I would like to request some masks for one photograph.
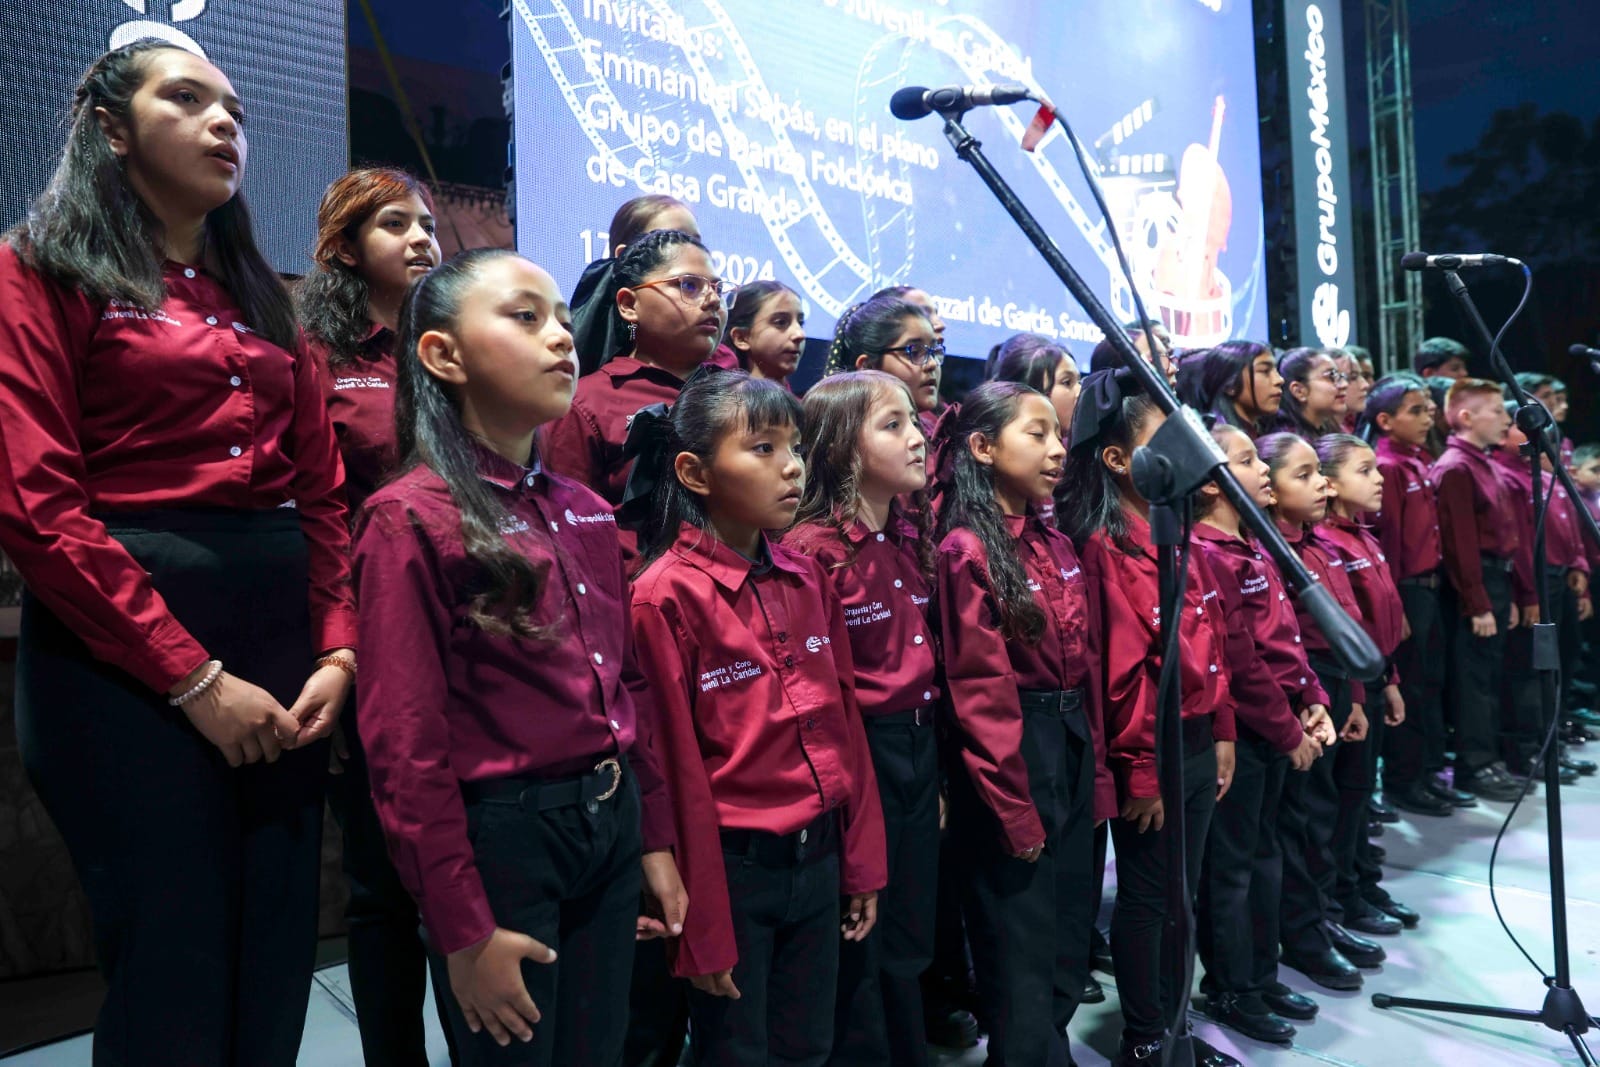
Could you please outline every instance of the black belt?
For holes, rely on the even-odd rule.
[[[1214,715],[1209,714],[1187,717],[1181,720],[1184,753],[1186,757],[1199,754],[1214,744]]]
[[[515,803],[524,808],[542,812],[584,804],[591,813],[597,811],[600,803],[612,799],[620,789],[623,780],[625,763],[620,757],[606,757],[599,760],[592,771],[579,776],[551,779],[522,776],[460,782],[463,798],[468,802]]]
[[[1401,579],[1398,584],[1433,589],[1438,589],[1441,584],[1441,579],[1437,570],[1428,573]]]
[[[721,847],[724,853],[749,857],[762,866],[778,868],[796,866],[824,856],[836,849],[837,815],[831,811],[821,815],[799,830],[786,834],[779,834],[760,830],[724,829],[720,831]]]
[[[910,710],[880,715],[863,715],[863,721],[868,727],[912,726],[919,727],[932,725],[934,718],[934,705],[928,704]]]
[[[1037,713],[1052,714],[1064,718],[1082,711],[1084,696],[1082,687],[1060,691],[1032,690],[1019,690],[1019,699],[1021,710],[1025,713]]]
[[[1480,553],[1480,559],[1484,569],[1500,571],[1511,573],[1514,569],[1514,563],[1511,559],[1488,553]]]

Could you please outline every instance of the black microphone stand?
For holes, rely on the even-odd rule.
[[[1547,990],[1541,1010],[1479,1005],[1374,994],[1371,999],[1376,1008],[1402,1008],[1536,1022],[1567,1036],[1583,1064],[1594,1065],[1596,1061],[1581,1036],[1597,1021],[1588,1014],[1571,983],[1567,918],[1558,747],[1550,736],[1555,727],[1560,661],[1556,626],[1550,621],[1545,532],[1547,505],[1541,486],[1542,460],[1550,457],[1554,474],[1572,498],[1590,541],[1600,547],[1600,527],[1584,505],[1560,457],[1553,421],[1545,407],[1525,391],[1517,381],[1457,271],[1444,271],[1447,286],[1477,333],[1489,344],[1492,372],[1511,389],[1518,405],[1516,422],[1529,439],[1525,451],[1530,463],[1534,517],[1534,560],[1540,622],[1533,627],[1533,666],[1539,679],[1543,727],[1546,732],[1543,769],[1546,788],[1546,826],[1550,861],[1552,925],[1556,973],[1546,979]]]
[[[1323,630],[1336,658],[1356,677],[1376,677],[1385,661],[1367,635],[1338,605],[1331,592],[1314,579],[1271,520],[1227,468],[1226,458],[1194,411],[1180,404],[1163,374],[1141,357],[1124,330],[981,151],[981,144],[960,124],[967,108],[937,109],[944,122],[944,132],[959,158],[970,164],[1088,316],[1101,328],[1147,396],[1169,417],[1148,444],[1134,455],[1134,483],[1150,503],[1152,539],[1158,545],[1164,670],[1174,672],[1157,709],[1157,763],[1169,840],[1168,930],[1181,946],[1181,973],[1173,976],[1180,1003],[1171,1021],[1173,1040],[1164,1044],[1163,1060],[1178,1067],[1192,1067],[1195,1058],[1186,1018],[1195,953],[1191,894],[1186,881],[1183,810],[1183,770],[1177,636],[1184,576],[1176,567],[1183,526],[1175,512],[1202,483],[1214,481],[1279,566],[1289,584]]]

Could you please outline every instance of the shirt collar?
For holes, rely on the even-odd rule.
[[[1281,520],[1275,520],[1281,533],[1290,544],[1296,544],[1305,540],[1307,531],[1304,525],[1297,523],[1287,523]]]
[[[532,456],[532,464],[525,467],[512,462],[473,438],[472,444],[477,462],[478,475],[483,481],[509,491],[516,490],[526,485],[532,485],[534,479],[542,473],[542,465],[535,450]]]
[[[762,535],[762,558],[759,562],[744,556],[708,532],[688,523],[682,523],[672,550],[687,562],[701,570],[730,593],[736,591],[752,573],[758,578],[774,568],[798,575],[805,573],[799,564],[781,547],[773,545],[766,535]]]
[[[1403,458],[1427,462],[1430,458],[1424,448],[1395,441],[1390,436],[1384,436],[1379,439],[1377,450],[1381,454],[1387,454]]]
[[[1230,546],[1250,547],[1249,543],[1244,536],[1232,534],[1208,523],[1203,521],[1195,523],[1193,530],[1193,536],[1205,541]]]
[[[872,530],[858,517],[844,532],[846,539],[854,545],[859,545],[878,532],[897,541],[902,541],[915,538],[918,532],[916,527],[904,513],[897,502],[892,505],[887,522],[881,532]]]
[[[681,388],[685,380],[662,368],[645,363],[631,356],[617,356],[603,365],[599,370],[610,378],[615,386],[634,378],[647,379]]]

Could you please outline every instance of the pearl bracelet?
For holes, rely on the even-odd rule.
[[[174,707],[181,707],[189,703],[201,695],[215,684],[223,671],[223,663],[219,660],[210,660],[207,672],[195,686],[179,696],[169,698],[169,704]]]

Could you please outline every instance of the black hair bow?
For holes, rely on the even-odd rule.
[[[571,301],[573,342],[578,359],[580,376],[592,373],[612,359],[628,350],[630,343],[616,309],[616,295],[619,287],[615,279],[616,260],[608,258],[592,262],[586,267],[578,282]]]
[[[1123,420],[1123,400],[1140,392],[1140,385],[1134,373],[1125,368],[1092,372],[1083,379],[1073,419],[1070,450],[1075,451],[1082,445],[1095,442]]]
[[[629,418],[627,433],[623,448],[624,457],[633,461],[627,480],[622,500],[616,510],[618,521],[625,524],[641,521],[648,513],[658,486],[665,473],[664,453],[673,448],[675,434],[672,425],[672,408],[663,402],[643,407]]]

